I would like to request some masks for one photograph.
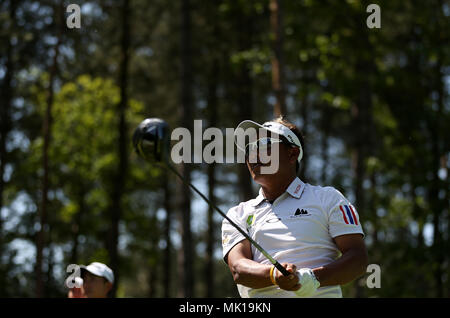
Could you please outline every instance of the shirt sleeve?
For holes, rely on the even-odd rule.
[[[227,255],[232,248],[238,243],[246,238],[233,226],[230,223],[227,219],[224,219],[222,223],[222,239],[223,257],[225,262],[227,263]],[[242,229],[246,230],[246,225],[244,219],[242,215],[242,210],[241,206],[237,206],[232,208],[228,211],[227,216]]]
[[[350,203],[348,199],[344,197],[342,193],[335,189],[330,187],[328,190],[327,200],[326,204],[327,208],[329,224],[328,224],[331,237],[335,237],[346,234],[356,234],[358,233],[364,235],[364,234],[359,217],[359,215],[355,207]]]

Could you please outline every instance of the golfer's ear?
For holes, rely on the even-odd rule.
[[[108,281],[107,283],[108,293],[112,288],[113,286],[111,282]]]
[[[297,160],[300,153],[300,149],[297,147],[291,147],[289,159],[291,163],[295,163]]]

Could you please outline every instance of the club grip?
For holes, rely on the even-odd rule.
[[[278,270],[285,276],[289,276],[291,273],[287,271],[285,267],[284,267],[278,262],[277,261],[274,265],[277,269]]]

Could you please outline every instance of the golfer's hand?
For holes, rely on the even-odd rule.
[[[282,289],[290,291],[295,291],[301,288],[301,284],[299,283],[299,279],[296,273],[297,269],[295,265],[294,264],[286,263],[282,263],[281,265],[286,268],[286,270],[291,274],[288,276],[284,276],[280,271],[276,270],[275,277],[276,282],[278,286]]]
[[[73,287],[75,288],[71,288],[68,294],[68,298],[86,298],[86,297],[82,288],[83,287],[79,288]]]

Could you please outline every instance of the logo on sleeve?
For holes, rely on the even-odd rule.
[[[339,207],[342,213],[343,217],[344,220],[346,224],[351,224],[358,225],[358,222],[357,217],[351,205],[340,205],[340,207]]]

